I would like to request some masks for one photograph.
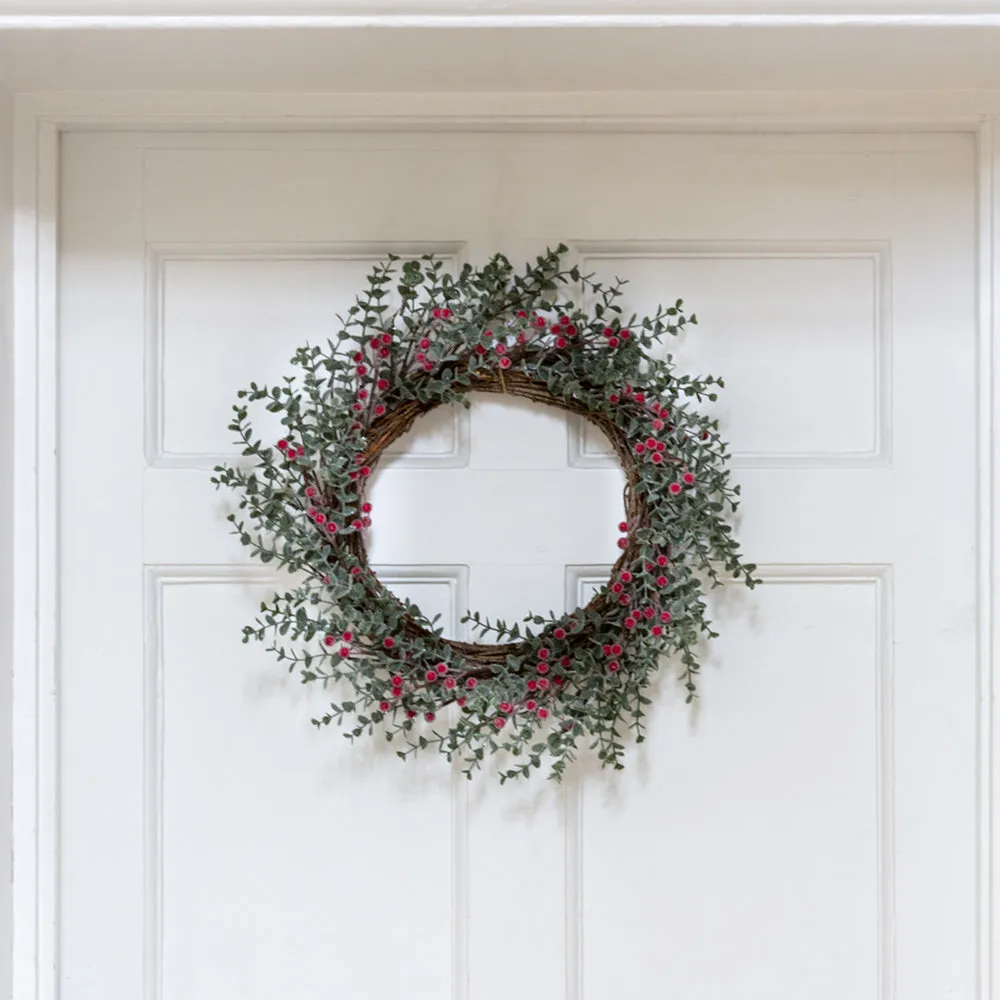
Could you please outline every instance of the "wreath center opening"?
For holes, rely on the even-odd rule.
[[[383,566],[428,566],[427,574],[386,572],[381,585],[398,597],[409,598],[422,607],[422,598],[434,599],[427,581],[450,575],[459,582],[451,599],[460,606],[439,607],[444,638],[461,641],[468,633],[458,620],[467,607],[489,607],[491,615],[510,622],[524,621],[532,614],[572,611],[604,583],[618,556],[619,525],[625,517],[623,469],[613,460],[582,463],[583,427],[566,409],[513,392],[491,394],[475,391],[468,393],[469,410],[455,404],[422,414],[376,465],[368,495],[377,516],[365,542],[366,557],[377,575]],[[450,451],[443,464],[438,454],[421,461],[418,436],[429,422],[450,429]],[[611,450],[603,429],[594,428]]]

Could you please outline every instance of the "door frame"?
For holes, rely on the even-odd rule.
[[[8,610],[13,624],[12,687],[13,996],[21,1000],[56,1000],[58,992],[58,708],[57,359],[60,138],[71,131],[185,129],[293,130],[494,130],[760,133],[872,131],[951,131],[972,134],[977,148],[977,347],[979,366],[977,393],[977,660],[978,920],[976,1000],[993,1000],[1000,929],[993,916],[994,901],[1000,901],[1000,863],[993,862],[1000,845],[1000,824],[993,825],[994,802],[1000,802],[1000,714],[993,709],[1000,641],[1000,592],[995,538],[1000,510],[1000,434],[994,430],[1000,384],[1000,240],[1000,93],[772,94],[619,94],[567,95],[501,94],[488,96],[392,94],[348,95],[167,95],[82,93],[20,96],[16,101],[14,173],[14,431],[11,474],[14,487],[13,602]]]

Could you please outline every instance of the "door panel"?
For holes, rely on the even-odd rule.
[[[636,135],[409,133],[307,134],[70,134],[64,141],[60,289],[60,820],[61,972],[63,1000],[316,1000],[325,996],[485,1000],[504,997],[637,1000],[662,993],[701,1000],[972,997],[975,971],[975,490],[974,149],[967,135]],[[720,413],[746,497],[737,530],[765,582],[753,595],[725,586],[712,597],[720,638],[707,650],[699,703],[688,708],[668,668],[655,685],[648,742],[631,750],[626,772],[608,776],[587,763],[561,788],[541,780],[514,787],[453,777],[442,760],[401,763],[377,740],[355,746],[308,723],[328,701],[239,637],[277,577],[251,564],[223,521],[232,499],[211,490],[209,469],[232,454],[225,426],[238,387],[279,377],[299,342],[325,337],[382,254],[438,252],[454,267],[501,250],[517,262],[563,240],[587,269],[628,278],[627,302],[639,312],[681,296],[700,323],[674,350],[684,366],[725,376]],[[423,419],[375,480],[371,556],[385,582],[461,634],[465,608],[508,617],[583,603],[614,561],[622,478],[600,438],[560,412],[491,397]]]

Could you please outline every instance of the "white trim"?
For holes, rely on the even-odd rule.
[[[994,957],[1000,953],[1000,927],[994,927],[994,910],[1000,874],[994,863],[997,833],[993,826],[994,808],[1000,794],[1000,775],[994,755],[998,744],[998,722],[993,706],[996,681],[994,674],[1000,631],[995,627],[1000,611],[1000,588],[993,586],[999,572],[995,534],[1000,508],[997,474],[1000,443],[995,426],[1000,370],[1000,352],[995,348],[1000,332],[1000,129],[995,115],[984,121],[977,134],[978,159],[979,307],[979,412],[978,605],[979,717],[977,726],[979,783],[978,802],[980,828],[977,844],[977,872],[980,886],[990,886],[992,890],[979,895],[979,1000],[992,999],[995,978]]]
[[[287,28],[326,30],[369,28],[393,29],[596,28],[654,29],[659,28],[758,28],[845,27],[1000,28],[1000,13],[919,15],[823,14],[795,15],[769,14],[678,14],[670,15],[642,14],[543,14],[526,12],[509,14],[410,15],[400,14],[306,15],[179,15],[149,14],[127,15],[0,15],[0,31],[29,30],[171,30],[240,29],[271,30]]]
[[[348,27],[533,27],[556,26],[616,27],[766,27],[851,25],[862,26],[995,26],[1000,24],[1000,3],[993,0],[743,0],[0,0],[0,29],[59,29],[281,27],[343,28]]]
[[[615,127],[670,131],[870,131],[876,128],[915,133],[944,129],[974,134],[978,144],[979,236],[979,475],[978,480],[979,830],[977,858],[980,887],[976,1000],[993,1000],[993,943],[1000,933],[992,914],[995,892],[993,801],[1000,792],[1000,771],[994,758],[998,719],[992,708],[1000,591],[996,587],[994,530],[1000,507],[996,474],[999,443],[993,431],[1000,353],[992,347],[1000,332],[1000,131],[995,124],[1000,94],[923,94],[813,95],[802,98],[774,95],[644,95],[639,109],[628,109],[628,95],[596,94],[593,106],[579,95],[355,95],[351,96],[82,94],[21,97],[16,113],[14,311],[14,510],[15,522],[13,636],[13,996],[20,1000],[56,1000],[58,995],[57,874],[58,801],[56,504],[57,490],[57,438],[56,306],[59,133],[79,129],[234,128],[245,130],[332,128],[490,129],[545,128],[588,130]]]
[[[56,660],[56,424],[57,389],[55,372],[57,251],[56,232],[59,133],[56,125],[18,109],[15,119],[14,199],[17,210],[14,231],[14,469],[33,472],[14,476],[13,714],[12,821],[14,937],[13,944],[13,997],[55,997],[57,878],[55,865],[57,829]]]
[[[374,130],[389,128],[508,130],[512,128],[555,130],[721,132],[790,131],[974,131],[982,120],[1000,108],[1000,90],[966,91],[817,91],[795,92],[694,92],[601,91],[568,93],[317,93],[311,94],[211,92],[87,91],[18,94],[18,108],[56,124],[61,131],[157,129]]]

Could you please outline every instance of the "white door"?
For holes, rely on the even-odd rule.
[[[500,1000],[642,1000],[658,996],[699,1000],[972,1000],[975,969],[974,148],[968,135],[720,135],[419,133],[69,135],[63,155],[60,330],[60,994],[63,1000]],[[752,594],[724,587],[697,704],[689,709],[668,670],[655,689],[648,742],[632,750],[621,775],[583,766],[567,784],[463,782],[437,757],[403,764],[376,741],[354,745],[309,723],[328,700],[239,637],[275,578],[249,562],[223,520],[232,498],[210,488],[211,467],[233,454],[226,426],[237,387],[278,378],[298,343],[326,336],[373,262],[389,249],[480,262],[497,249],[520,261],[561,240],[601,275],[629,278],[628,301],[640,310],[682,296],[701,322],[680,351],[686,365],[726,377],[721,412],[746,496],[738,533],[766,583]],[[468,606],[507,617],[581,601],[614,558],[620,478],[603,449],[564,416],[494,398],[426,419],[377,483],[372,558],[384,580],[451,624]]]

